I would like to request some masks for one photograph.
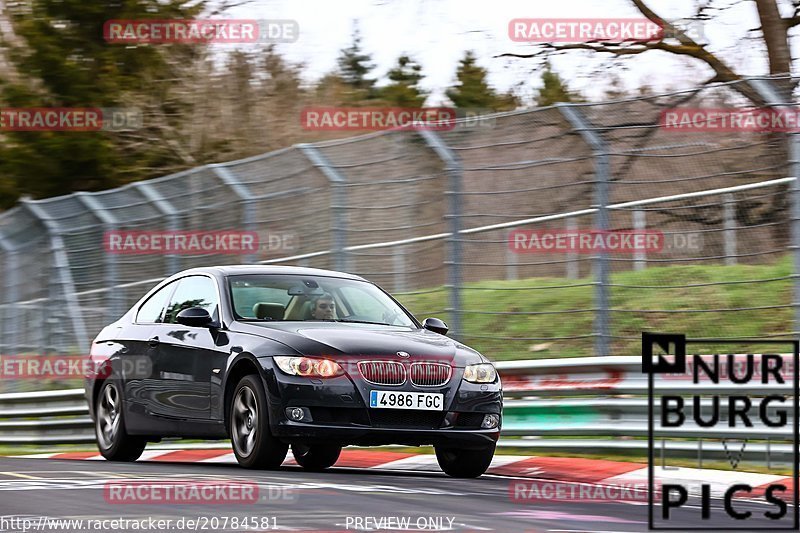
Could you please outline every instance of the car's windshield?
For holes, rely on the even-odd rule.
[[[413,320],[398,304],[379,288],[368,282],[331,277],[295,275],[241,275],[228,277],[234,312],[238,320],[271,321],[329,321],[379,324],[396,326],[415,327]]]

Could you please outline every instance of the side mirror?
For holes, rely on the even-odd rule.
[[[201,307],[191,307],[183,310],[179,312],[176,318],[177,323],[187,326],[194,327],[205,327],[212,324],[212,319],[207,310]]]
[[[434,332],[439,334],[444,335],[448,332],[448,327],[445,322],[440,319],[431,317],[425,319],[423,323],[423,328]]]

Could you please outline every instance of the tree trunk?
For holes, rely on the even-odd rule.
[[[766,45],[770,71],[771,75],[789,74],[791,70],[791,54],[788,41],[788,26],[785,20],[781,17],[776,0],[755,0],[756,5],[760,20],[763,37]]]

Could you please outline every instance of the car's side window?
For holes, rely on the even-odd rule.
[[[340,288],[340,292],[356,316],[373,320],[378,320],[386,310],[386,307],[376,300],[374,296],[356,286],[346,286]]]
[[[176,319],[179,312],[185,309],[195,307],[205,308],[216,321],[218,317],[217,311],[219,302],[216,286],[213,280],[204,276],[189,276],[180,280],[167,308],[164,319],[164,323],[177,323]]]
[[[140,306],[136,316],[135,322],[144,324],[149,323],[160,323],[163,319],[163,312],[170,294],[175,287],[174,283],[170,283],[159,290],[150,297],[145,303]]]

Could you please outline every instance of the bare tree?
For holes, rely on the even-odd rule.
[[[695,91],[666,98],[647,98],[636,105],[658,108],[678,107],[692,100],[698,102],[704,86],[715,83],[740,82],[748,73],[742,72],[719,52],[711,50],[708,43],[701,42],[654,11],[645,0],[629,0],[642,16],[663,28],[663,34],[649,41],[610,42],[601,40],[576,43],[540,43],[532,53],[505,53],[499,57],[540,58],[545,59],[555,53],[570,53],[574,50],[589,51],[622,60],[657,50],[685,58],[690,61],[708,68],[712,73]],[[790,30],[800,24],[800,0],[699,0],[692,19],[709,22],[716,20],[727,10],[746,5],[754,6],[759,22],[758,27],[749,30],[749,41],[760,45],[768,63],[769,74],[780,78],[777,84],[789,97],[798,82],[791,79],[793,71]],[[734,171],[737,167],[737,157],[755,156],[749,149],[729,153],[715,163],[720,170],[714,174],[731,174],[742,180],[758,180],[785,175],[785,163],[788,159],[785,133],[767,133],[763,156],[774,158],[763,168],[744,173]],[[743,226],[775,223],[772,234],[776,242],[785,244],[788,226],[777,223],[787,220],[789,195],[777,195],[767,199],[738,201],[735,206],[737,223]],[[651,117],[621,113],[603,126],[611,129],[618,128],[613,141],[631,151],[645,149],[659,129]],[[720,211],[711,209],[697,210],[688,215],[686,210],[653,209],[667,221],[693,222],[712,227],[720,225]],[[732,83],[729,87],[757,106],[767,105],[762,96],[748,83]],[[626,179],[634,172],[636,157],[626,156],[618,159],[611,181]],[[719,96],[709,91],[712,100]]]
[[[744,73],[739,72],[718,54],[710,50],[707,44],[697,41],[654,11],[644,0],[630,0],[631,4],[646,18],[663,28],[668,39],[660,38],[649,41],[629,41],[617,42],[595,41],[576,43],[542,43],[538,50],[529,54],[505,53],[499,57],[533,58],[547,55],[557,51],[584,50],[613,55],[620,58],[638,55],[654,50],[658,50],[699,61],[709,67],[714,74],[704,84],[742,80]],[[800,25],[800,0],[791,0],[792,16],[782,16],[780,10],[780,0],[739,0],[725,5],[712,1],[700,2],[692,19],[711,21],[717,13],[742,3],[754,3],[761,24],[750,31],[760,34],[760,39],[765,49],[771,76],[790,75],[792,71],[792,62],[789,31],[795,26]],[[763,104],[763,99],[746,84],[737,84],[736,89],[754,103]]]

